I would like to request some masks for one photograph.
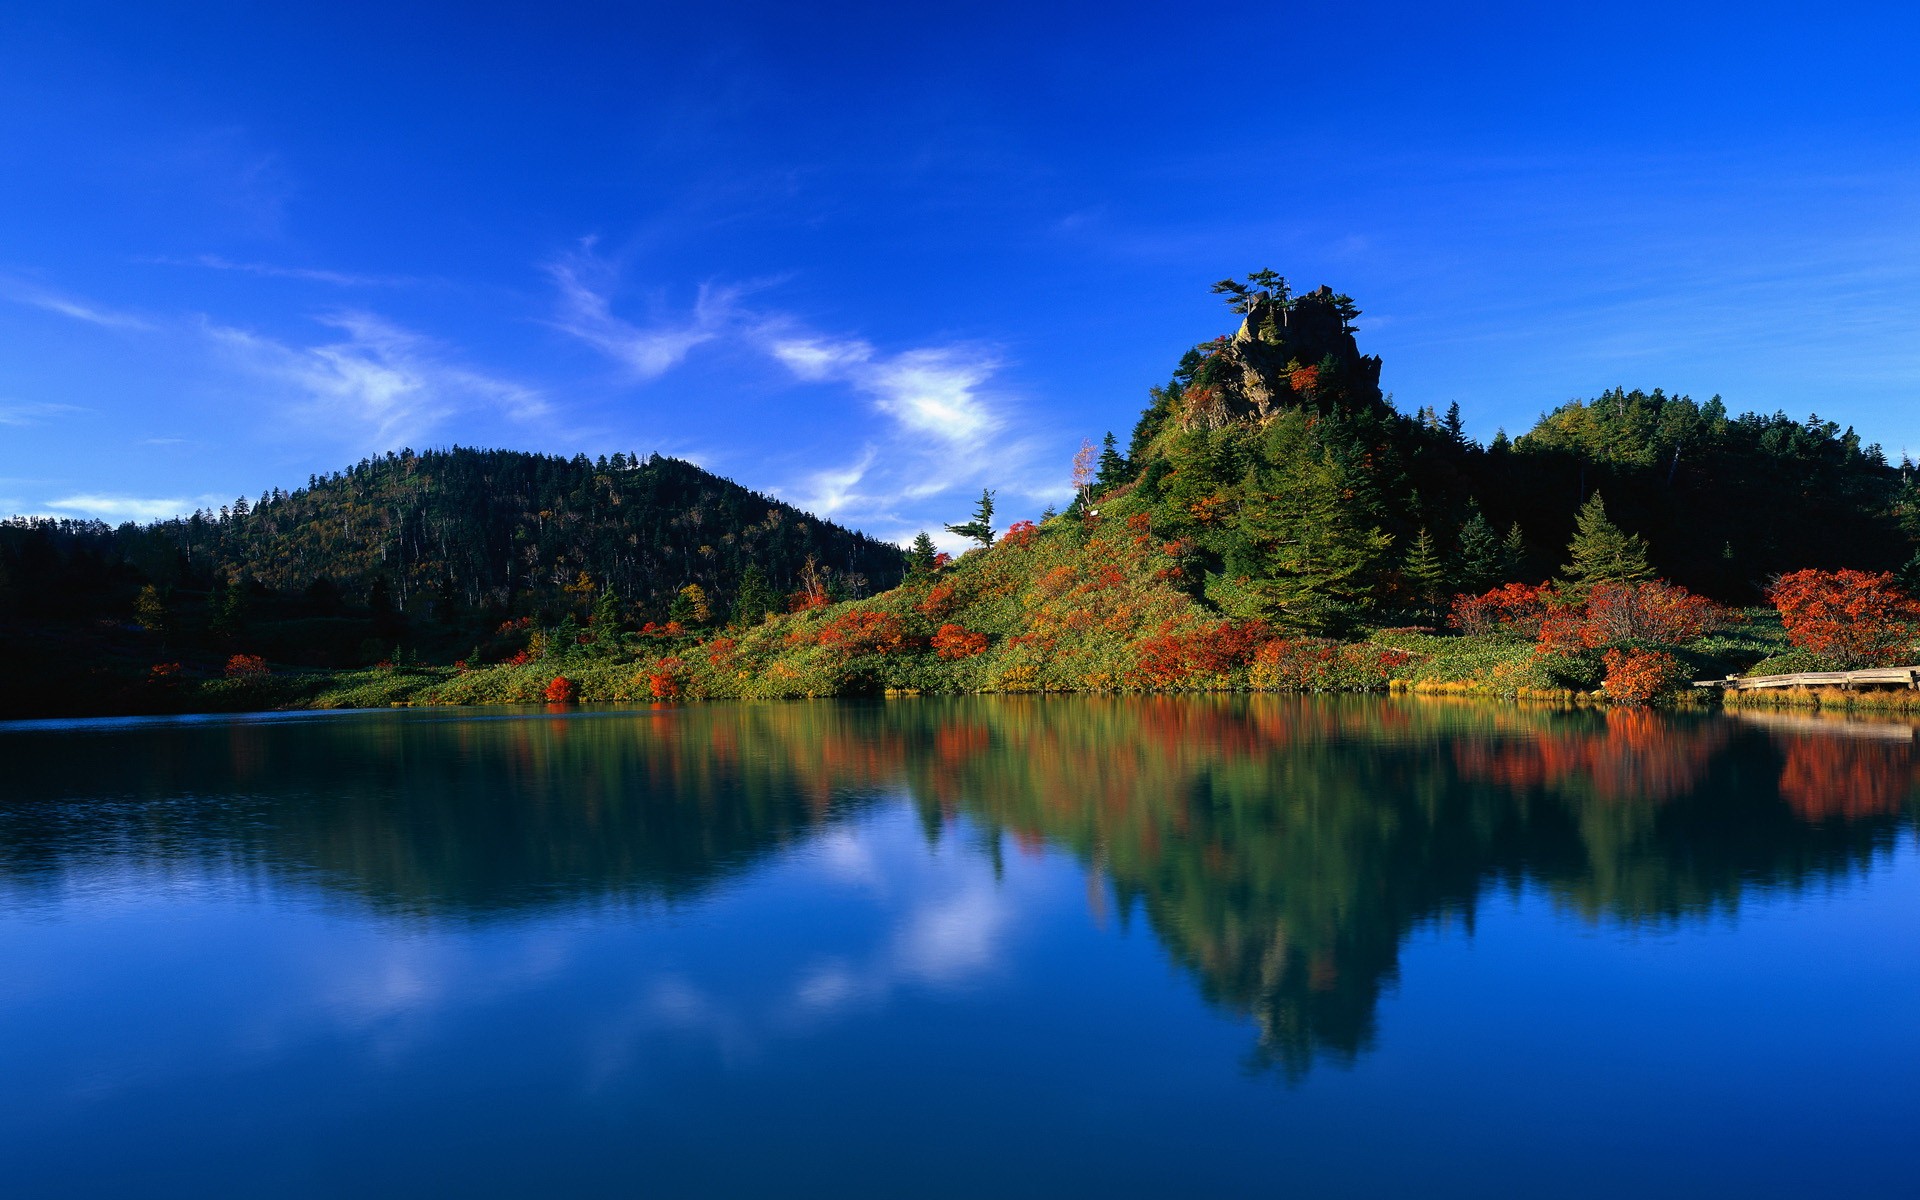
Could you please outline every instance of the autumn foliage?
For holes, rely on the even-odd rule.
[[[251,654],[235,654],[230,657],[225,665],[224,672],[227,678],[245,680],[264,678],[271,673],[268,665],[262,656]]]
[[[1712,601],[1665,582],[1652,581],[1632,584],[1603,583],[1593,586],[1582,603],[1549,604],[1539,627],[1538,650],[1542,653],[1574,653],[1632,641],[1681,644],[1730,623],[1731,615]]]
[[[1022,547],[1031,544],[1038,536],[1036,524],[1030,520],[1023,520],[1012,523],[1000,539],[1003,545],[1013,547]]]
[[[548,703],[565,704],[576,702],[578,696],[578,689],[574,681],[564,676],[557,676],[545,688],[544,696]]]
[[[821,646],[840,650],[849,655],[872,653],[884,654],[897,653],[910,648],[911,643],[900,619],[890,614],[870,611],[849,611],[836,618],[820,629],[816,639]]]
[[[1663,651],[1631,647],[1624,649],[1609,649],[1604,656],[1605,673],[1604,688],[1609,699],[1622,703],[1641,704],[1649,703],[1673,690],[1684,678],[1683,669],[1674,656]]]
[[[1890,574],[1852,570],[1826,571],[1807,569],[1780,576],[1769,593],[1792,644],[1850,667],[1898,664],[1911,656],[1916,637],[1920,637],[1920,604],[1897,586]]]
[[[1551,589],[1547,584],[1535,585],[1509,583],[1478,596],[1460,595],[1453,601],[1452,622],[1458,630],[1468,635],[1506,633],[1529,637],[1537,636],[1546,611],[1545,596]]]
[[[982,653],[986,650],[988,639],[984,633],[972,632],[957,624],[948,623],[941,626],[931,639],[930,644],[940,659],[965,659]]]

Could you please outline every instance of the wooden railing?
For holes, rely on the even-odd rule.
[[[1729,676],[1723,679],[1695,681],[1693,687],[1732,690],[1791,687],[1839,687],[1846,689],[1862,685],[1892,685],[1920,691],[1920,665],[1833,672],[1804,672],[1791,674],[1743,677]]]

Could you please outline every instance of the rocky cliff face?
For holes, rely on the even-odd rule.
[[[1235,336],[1216,343],[1187,396],[1181,423],[1188,428],[1219,428],[1234,420],[1261,420],[1278,409],[1307,406],[1325,411],[1384,406],[1379,384],[1381,359],[1359,353],[1344,300],[1324,286],[1284,304],[1266,299],[1253,305]]]

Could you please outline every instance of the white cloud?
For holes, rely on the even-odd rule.
[[[867,342],[855,340],[837,341],[821,338],[797,338],[774,341],[770,347],[771,353],[801,379],[816,382],[843,376],[852,369],[871,360],[875,349]]]
[[[407,285],[416,281],[404,276],[367,275],[316,268],[290,267],[266,263],[234,262],[213,254],[204,254],[189,258],[178,258],[162,256],[149,257],[140,261],[162,265],[197,267],[274,278],[281,278],[322,283],[344,287],[394,287]]]
[[[107,493],[78,493],[45,502],[50,515],[89,518],[112,522],[162,520],[187,513],[217,501],[203,496],[197,501],[185,498],[150,498]]]
[[[684,318],[640,327],[612,313],[610,269],[590,254],[590,242],[582,252],[549,265],[548,272],[560,292],[560,309],[552,324],[625,366],[632,374],[643,381],[657,378],[679,364],[694,347],[717,339],[731,318],[738,291],[701,285],[692,312]]]
[[[22,427],[40,424],[48,418],[89,411],[79,406],[55,403],[0,403],[0,426]]]
[[[537,419],[552,411],[539,391],[515,382],[491,376],[454,361],[434,342],[367,312],[349,311],[323,317],[321,323],[346,335],[342,340],[312,347],[298,347],[240,329],[209,324],[206,333],[235,356],[244,368],[295,389],[306,397],[309,417],[332,429],[350,431],[358,440],[381,447],[417,439],[456,413],[476,408],[492,408],[519,420]]]
[[[36,308],[78,321],[107,328],[136,330],[152,328],[152,324],[141,318],[30,285],[11,281],[0,281],[0,295],[13,302]]]

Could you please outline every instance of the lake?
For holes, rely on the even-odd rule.
[[[8,1195],[1270,1196],[1914,1196],[1920,1108],[1920,763],[1911,726],[1779,717],[1564,711],[1465,702],[1265,697],[1001,698],[534,711],[450,710],[0,725],[0,1169]]]

